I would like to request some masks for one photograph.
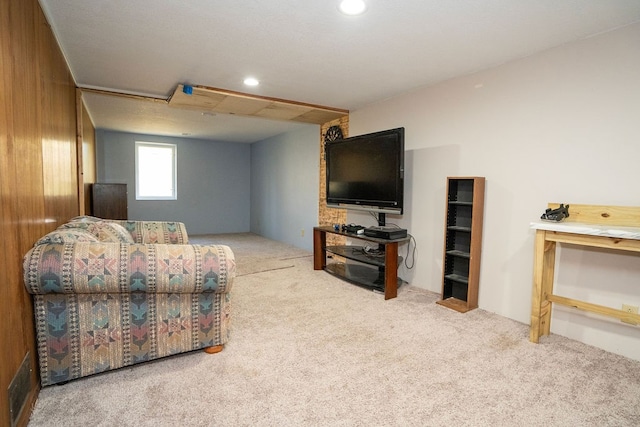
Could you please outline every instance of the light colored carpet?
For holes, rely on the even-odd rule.
[[[241,276],[279,269],[291,268],[295,265],[291,259],[310,256],[312,255],[293,246],[274,241],[251,233],[238,233],[236,234],[208,235],[200,235],[189,238],[191,244],[205,244],[212,243],[229,245],[233,250],[237,260],[237,276]]]
[[[478,309],[463,315],[436,304],[439,295],[410,286],[400,287],[398,298],[385,301],[383,296],[332,277],[326,272],[313,270],[311,254],[250,234],[206,236],[207,240],[228,244],[235,250],[239,266],[264,253],[278,254],[275,259],[288,258],[291,267],[238,276],[233,292],[233,327],[230,341],[221,353],[210,355],[198,351],[42,389],[29,426],[467,426],[636,426],[640,424],[640,363],[555,335],[543,338],[538,346],[528,341],[528,326]]]

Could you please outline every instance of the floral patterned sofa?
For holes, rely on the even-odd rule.
[[[184,224],[176,222],[130,221],[111,221],[84,216],[75,218],[40,239],[24,257],[24,280],[27,291],[33,295],[41,384],[46,386],[179,353],[200,349],[213,353],[221,350],[228,339],[230,315],[230,294],[236,270],[233,251],[225,245],[190,245]]]

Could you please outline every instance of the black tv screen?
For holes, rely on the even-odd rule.
[[[365,210],[382,213],[403,214],[404,188],[404,127],[351,137],[345,139],[326,143],[325,148],[326,172],[326,199],[329,207]]]

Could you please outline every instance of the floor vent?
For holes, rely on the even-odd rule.
[[[14,427],[19,419],[29,393],[31,367],[30,369],[30,352],[28,352],[25,357],[19,369],[8,388],[9,403],[11,422],[11,426]]]

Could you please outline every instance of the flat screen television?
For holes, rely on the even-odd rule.
[[[362,210],[378,213],[379,224],[383,226],[385,214],[402,214],[404,198],[404,128],[396,128],[378,132],[350,137],[332,142],[327,142],[325,146],[326,174],[326,199],[328,207]]]

